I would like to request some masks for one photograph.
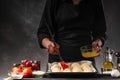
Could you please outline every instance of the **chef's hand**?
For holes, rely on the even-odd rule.
[[[60,46],[56,43],[55,43],[49,39],[48,38],[44,38],[42,41],[42,45],[47,49],[48,53],[52,54],[53,55],[58,55],[59,53],[59,48]]]
[[[102,43],[103,42],[99,39],[96,39],[96,40],[92,42],[92,46],[97,53],[100,53],[102,48],[101,49]]]

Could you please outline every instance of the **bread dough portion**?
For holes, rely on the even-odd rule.
[[[78,62],[72,62],[74,63],[69,64],[71,65],[67,64],[69,67],[64,70],[63,70],[61,65],[59,63],[55,64],[50,67],[51,72],[94,72],[94,70],[92,66],[92,64],[85,62],[81,64]]]
[[[65,68],[67,69],[63,70],[63,72],[71,72],[73,71],[69,68]]]
[[[72,67],[72,72],[83,72],[82,68],[80,67],[74,67],[73,69]]]
[[[83,71],[80,64],[76,62],[74,63],[72,63],[71,66],[72,72],[83,72]]]
[[[80,64],[76,62],[75,62],[71,64],[71,68],[78,67],[80,67]]]
[[[93,67],[92,69],[91,64],[87,63],[83,63],[82,65],[81,63],[81,68],[82,68],[84,72],[93,72]]]
[[[61,67],[57,64],[55,64],[51,66],[51,69],[55,68],[59,68]]]
[[[61,72],[61,69],[59,68],[54,68],[50,70],[53,72]]]
[[[57,64],[55,64],[51,66],[51,71],[54,72],[61,72],[61,67]]]

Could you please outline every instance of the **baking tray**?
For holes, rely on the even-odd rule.
[[[97,72],[84,72],[86,73],[80,72],[49,72],[45,73],[47,74],[49,78],[85,78],[96,77],[97,76]]]
[[[49,69],[49,65],[51,64],[49,64],[46,71],[47,77],[52,78],[89,78],[96,77],[98,73],[98,72],[97,68],[93,65],[93,66],[95,70],[94,72],[50,72]],[[79,61],[79,63],[83,63],[86,62],[93,63],[91,61],[85,60],[83,61]],[[56,63],[55,61],[54,63]],[[53,64],[53,63],[52,62],[52,64]]]

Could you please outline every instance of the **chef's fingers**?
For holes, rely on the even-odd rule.
[[[53,54],[54,54],[54,46],[50,45],[48,47],[48,53]]]
[[[99,39],[97,40],[96,41],[99,47],[100,46],[101,48],[102,44],[102,41]]]
[[[58,55],[58,48],[55,47],[57,46],[52,47],[54,46],[50,45],[48,47],[48,52],[53,55]]]
[[[92,46],[95,52],[100,53],[102,48],[101,49],[102,41],[100,40],[96,40],[92,42]]]
[[[96,53],[100,53],[102,48],[100,47],[102,46],[95,45],[97,46],[92,46],[93,51],[98,52]]]
[[[59,48],[60,48],[59,44],[55,43],[54,51],[55,50],[54,52],[56,56],[57,55],[59,54]]]
[[[55,43],[55,46],[58,50],[60,48],[59,44]]]
[[[100,47],[102,46],[97,46],[96,48],[96,52],[99,53],[100,53],[102,48]]]
[[[93,40],[92,45],[93,47],[100,46],[102,45],[102,41],[99,39],[98,39],[94,41]]]
[[[58,55],[59,53],[59,48],[55,48],[55,54]]]

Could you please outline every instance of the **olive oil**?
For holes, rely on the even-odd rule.
[[[108,71],[113,69],[114,67],[113,63],[110,61],[105,61],[102,66],[102,67],[104,70],[108,70]]]
[[[106,49],[105,56],[105,60],[102,65],[102,69],[101,69],[104,75],[105,74],[110,74],[114,67],[114,65],[112,61],[113,52],[111,51],[112,50],[107,47]]]

